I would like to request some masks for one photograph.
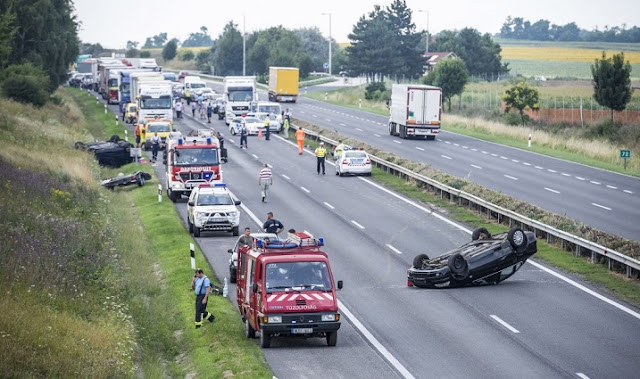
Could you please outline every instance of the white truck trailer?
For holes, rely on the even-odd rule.
[[[421,138],[429,140],[435,140],[436,136],[440,131],[441,123],[442,99],[442,90],[438,87],[423,85],[399,84],[393,84],[390,105],[389,134],[393,136],[399,136],[404,139],[409,138]]]
[[[226,103],[225,122],[229,126],[230,121],[235,117],[249,112],[251,103],[258,100],[256,88],[256,76],[228,76],[224,78],[223,85],[223,99]]]

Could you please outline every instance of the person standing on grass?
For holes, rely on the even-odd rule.
[[[210,292],[211,284],[209,278],[204,275],[202,269],[198,268],[195,273],[194,277],[191,284],[191,287],[194,291],[196,296],[195,305],[195,328],[197,329],[202,326],[202,319],[206,319],[210,322],[214,322],[215,316],[207,311],[206,309]]]
[[[299,155],[303,154],[304,143],[305,137],[305,133],[301,126],[300,126],[296,132],[295,133],[297,143],[298,147]]]
[[[262,202],[266,202],[267,193],[269,188],[273,183],[273,179],[272,172],[267,163],[265,163],[259,174],[258,183],[262,189],[261,196],[262,194]]]
[[[136,141],[136,148],[139,148],[140,146],[141,137],[140,126],[137,122],[134,129],[135,143]]]

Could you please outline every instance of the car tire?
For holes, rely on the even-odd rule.
[[[271,335],[265,332],[263,328],[261,328],[260,331],[260,347],[265,348],[269,348],[271,344]]]
[[[194,237],[200,237],[201,233],[201,228],[197,227],[194,226],[193,229],[193,233]]]
[[[468,263],[464,257],[459,253],[455,253],[449,257],[448,262],[448,266],[452,274],[452,277],[457,280],[462,280],[466,279],[469,273],[469,267]]]
[[[239,226],[234,226],[232,230],[233,236],[239,236]]]
[[[472,241],[475,241],[479,239],[483,234],[487,240],[492,238],[491,234],[486,228],[482,227],[480,228],[476,228],[472,233],[472,238],[471,236]]]
[[[251,339],[255,338],[255,331],[251,325],[250,324],[248,319],[245,319],[245,337],[249,339]]]
[[[519,254],[523,253],[526,249],[528,242],[526,234],[522,229],[518,228],[514,228],[509,231],[507,235],[507,239],[510,244],[515,251]]]
[[[235,128],[230,128],[230,133],[235,136],[237,134]]]
[[[332,331],[334,332],[328,332],[326,333],[326,337],[327,345],[330,346],[336,346],[337,342],[337,335],[338,335],[337,331]]]
[[[365,173],[365,176],[371,177],[372,175],[372,174],[370,171],[369,173]]]
[[[188,217],[187,216],[187,220],[188,230],[190,234],[194,234],[193,225],[190,221]]]
[[[427,254],[420,254],[416,256],[413,261],[413,267],[417,269],[422,269],[424,263],[430,259]]]

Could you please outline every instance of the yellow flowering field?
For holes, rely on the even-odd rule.
[[[601,57],[602,51],[594,49],[559,47],[509,46],[503,46],[501,55],[503,59],[536,60],[566,61],[575,62],[587,62],[591,63],[596,59]],[[640,52],[632,51],[624,52],[625,58],[632,64],[640,64]],[[621,51],[606,50],[607,58]]]

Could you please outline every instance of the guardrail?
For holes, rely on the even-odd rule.
[[[410,178],[418,182],[420,186],[436,192],[443,198],[448,198],[451,203],[457,201],[460,206],[467,206],[479,212],[486,213],[489,218],[497,218],[499,223],[508,222],[510,227],[515,223],[522,228],[533,231],[540,238],[545,238],[549,243],[558,241],[562,244],[562,248],[568,251],[574,250],[574,256],[584,256],[590,253],[592,262],[598,262],[600,257],[605,257],[609,270],[613,269],[616,262],[624,266],[627,277],[633,277],[640,278],[640,260],[633,258],[580,237],[576,236],[499,206],[495,205],[476,196],[452,187],[370,154],[373,163],[379,168],[388,173],[405,178]],[[338,143],[311,130],[304,129],[306,134],[316,140],[320,140],[335,147]]]

